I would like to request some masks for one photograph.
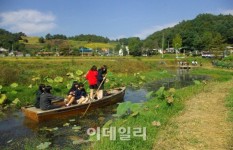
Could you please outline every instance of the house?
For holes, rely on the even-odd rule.
[[[226,50],[230,52],[230,54],[233,54],[233,47],[232,46],[228,46],[227,45]]]
[[[4,53],[8,52],[8,50],[2,47],[0,47],[0,54],[4,54]]]
[[[124,56],[124,53],[123,48],[125,47],[121,46],[121,49],[119,51],[119,56]],[[125,46],[126,54],[127,55],[129,55],[129,50],[128,46]]]
[[[91,56],[93,54],[93,50],[90,48],[83,47],[79,49],[81,55],[83,56],[84,55]]]
[[[52,52],[37,52],[37,55],[40,56],[52,56],[56,53]]]

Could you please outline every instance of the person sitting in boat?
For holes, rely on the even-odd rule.
[[[86,89],[85,91],[84,84],[83,83],[79,83],[79,87],[75,94],[76,101],[78,104],[82,104],[86,103],[90,100],[88,95],[87,94]]]
[[[98,88],[97,95],[97,99],[102,99],[103,97],[104,84],[106,79],[107,70],[107,66],[105,65],[104,65],[99,69],[98,69],[97,84]]]
[[[40,99],[40,109],[42,110],[46,110],[53,109],[61,107],[62,106],[54,105],[53,106],[52,101],[55,100],[64,100],[64,98],[62,97],[55,96],[51,94],[52,87],[48,85],[49,86],[45,86],[44,91],[45,92],[41,94]]]
[[[72,100],[70,99],[73,99],[75,95],[75,92],[78,87],[78,82],[77,81],[73,81],[71,88],[70,88],[64,101],[65,105],[66,104],[70,101]]]
[[[33,105],[37,108],[40,108],[40,96],[43,92],[44,93],[45,84],[40,84],[36,93],[35,104]]]
[[[84,84],[82,83],[80,83],[79,82],[78,87],[75,91],[75,93],[73,97],[67,102],[66,106],[70,106],[71,104],[76,103],[80,104],[86,102],[88,99],[87,94],[84,88]]]

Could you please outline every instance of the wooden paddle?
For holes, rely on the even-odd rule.
[[[94,98],[102,85],[107,75],[108,74],[106,74],[99,86],[97,90],[96,91],[96,92],[93,97]],[[83,118],[89,108],[92,102],[93,101],[91,101],[88,106],[83,115],[82,116]]]

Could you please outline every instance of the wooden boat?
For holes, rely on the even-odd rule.
[[[43,121],[55,119],[62,118],[73,115],[82,114],[85,112],[90,102],[87,103],[78,105],[79,104],[74,104],[68,107],[63,106],[63,107],[58,108],[44,111],[31,106],[21,108],[25,116],[26,117],[37,122],[41,122]],[[107,94],[101,99],[92,101],[89,107],[88,111],[90,111],[92,109],[94,109],[109,105],[114,104],[118,102],[123,101],[124,96],[126,87],[121,87],[119,88],[112,89],[106,92]],[[64,102],[62,101],[58,101],[54,102],[55,105],[59,105]]]

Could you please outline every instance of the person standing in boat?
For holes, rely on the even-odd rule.
[[[107,71],[107,67],[108,66],[104,65],[99,69],[98,68],[97,86],[99,90],[97,92],[97,98],[99,99],[103,98],[104,83],[105,83]]]
[[[53,96],[51,93],[52,87],[48,85],[49,86],[45,86],[44,91],[45,92],[41,94],[40,99],[40,109],[42,110],[46,110],[53,109],[61,107],[62,106],[53,105],[52,102],[54,100],[64,100],[64,98],[63,97]]]
[[[90,90],[90,98],[93,99],[94,99],[94,90],[98,89],[97,88],[97,79],[98,73],[97,68],[94,64],[92,67],[87,73],[85,77],[88,81]]]
[[[64,101],[65,105],[66,104],[70,101],[72,100],[70,99],[73,99],[75,95],[75,92],[78,87],[78,82],[77,81],[73,81],[71,88],[70,88]]]
[[[38,89],[36,93],[35,104],[34,105],[36,108],[40,108],[40,95],[44,92],[45,84],[40,84]]]

